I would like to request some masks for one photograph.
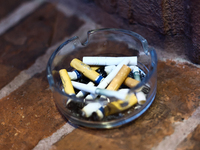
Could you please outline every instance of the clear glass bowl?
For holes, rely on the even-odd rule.
[[[81,42],[77,36],[71,38],[63,43],[54,51],[49,60],[47,66],[47,76],[49,84],[53,93],[55,102],[57,107],[62,114],[72,123],[76,125],[85,127],[94,128],[112,128],[121,126],[130,122],[134,120],[143,114],[150,106],[155,98],[157,86],[157,56],[155,51],[153,48],[149,47],[147,41],[143,37],[136,33],[128,30],[109,28],[99,29],[88,31],[85,38],[85,42]],[[79,102],[83,101],[84,99],[73,97],[63,92],[61,80],[58,71],[64,68],[69,71],[73,68],[69,66],[72,59],[77,58],[81,60],[83,56],[138,56],[137,65],[143,74],[142,80],[136,87],[132,88],[129,93],[133,93],[143,85],[150,85],[150,91],[147,96],[146,102],[139,107],[136,105],[129,109],[121,113],[105,119],[100,121],[94,121],[83,118],[66,107],[66,102],[70,99]]]

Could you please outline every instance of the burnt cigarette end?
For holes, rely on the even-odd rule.
[[[145,94],[148,94],[150,91],[150,87],[146,86],[144,86],[141,91]]]

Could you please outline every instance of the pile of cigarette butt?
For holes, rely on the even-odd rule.
[[[76,112],[80,117],[91,120],[95,121],[99,121],[104,120],[110,116],[113,118],[116,116],[121,117],[123,112],[135,106],[140,106],[145,103],[148,94],[150,90],[150,86],[148,84],[144,85],[138,89],[134,92],[130,92],[130,88],[135,87],[145,77],[145,73],[137,67],[137,56],[125,57],[100,57],[84,56],[82,60],[75,58],[71,61],[70,66],[75,70],[71,71],[64,69],[59,70],[60,77],[62,82],[63,92],[69,95],[84,99],[81,103],[69,98],[66,104],[66,107],[73,112]]]

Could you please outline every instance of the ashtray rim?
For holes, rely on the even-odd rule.
[[[80,119],[73,116],[70,116],[62,107],[62,106],[55,101],[56,105],[65,116],[66,117],[73,123],[78,124],[76,125],[92,128],[104,128],[106,129],[111,128],[118,127],[134,120],[143,114],[150,106],[154,100],[156,93],[156,87],[153,92],[155,94],[153,98],[150,99],[152,100],[147,103],[147,102],[141,107],[144,109],[140,109],[136,115],[134,115],[127,117],[120,118],[116,120],[109,121],[103,122],[97,122],[93,121],[81,120]],[[157,69],[157,55],[154,49],[154,48],[148,46],[147,40],[145,39],[140,35],[132,31],[128,30],[112,28],[103,28],[101,29],[97,29],[91,30],[87,32],[87,38],[86,42],[82,43],[82,45],[87,45],[90,35],[91,35],[98,32],[105,31],[115,31],[120,32],[136,37],[141,43],[144,50],[145,54],[150,54],[151,56],[151,64],[153,67],[153,69],[149,71],[143,81],[140,82],[137,86],[133,88],[133,90],[139,88],[143,85],[148,82],[149,78],[150,79]],[[58,89],[55,85],[54,80],[53,78],[51,65],[56,55],[64,46],[73,41],[79,39],[79,36],[75,36],[63,42],[54,52],[53,52],[48,61],[46,69],[47,73],[47,77],[51,90],[54,91],[58,92],[60,94],[69,98],[71,96]]]

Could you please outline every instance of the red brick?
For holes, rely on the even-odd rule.
[[[12,80],[19,72],[31,66],[39,56],[43,55],[48,48],[57,42],[63,39],[64,37],[69,36],[77,30],[83,23],[83,21],[81,21],[75,16],[70,17],[66,17],[60,12],[56,9],[54,5],[50,4],[44,4],[32,14],[22,21],[16,26],[11,29],[0,37],[0,45],[1,49],[0,54],[1,59],[0,60],[0,64],[4,66],[5,69],[3,71],[4,77],[0,79],[0,89]],[[9,78],[6,76],[10,76]]]
[[[8,82],[12,80],[15,75],[19,73],[20,70],[11,66],[7,66],[2,64],[0,64],[1,71],[0,76],[0,88],[7,84]]]
[[[77,129],[58,142],[54,145],[54,149],[70,149],[74,150],[83,149],[115,149],[130,150],[134,149],[141,150],[149,150],[156,145],[161,142],[164,137],[173,134],[173,123],[178,121],[180,122],[183,120],[188,118],[195,110],[199,105],[199,101],[200,91],[199,87],[200,79],[199,72],[200,74],[200,69],[188,64],[180,65],[175,62],[171,61],[165,62],[158,62],[158,87],[157,94],[155,100],[150,108],[140,117],[136,120],[122,127],[110,130],[97,130]]]
[[[1,99],[0,104],[0,145],[0,149],[4,150],[5,149],[18,149],[22,150],[27,149],[32,149],[41,139],[49,136],[62,126],[66,122],[60,114],[55,106],[51,91],[48,84],[46,77],[46,72],[36,75],[31,79],[29,80],[23,85],[15,91],[5,98]]]

